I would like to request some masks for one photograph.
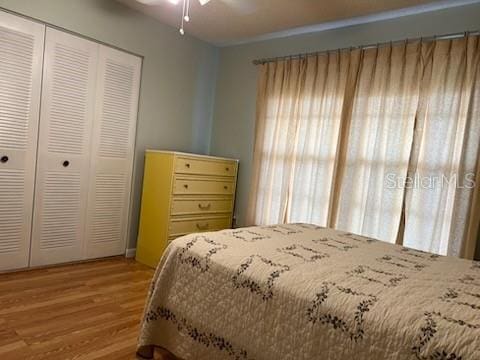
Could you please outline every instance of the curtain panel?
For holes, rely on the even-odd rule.
[[[405,42],[372,48],[330,52],[298,59],[289,59],[261,65],[258,83],[257,112],[253,169],[247,221],[253,225],[293,222],[308,222],[331,227],[431,252],[473,258],[480,224],[479,186],[474,186],[479,178],[480,118],[480,48],[478,35],[463,38],[430,42]]]

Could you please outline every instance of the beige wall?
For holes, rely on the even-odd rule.
[[[38,19],[128,50],[144,56],[135,159],[134,190],[129,248],[135,248],[143,169],[143,154],[145,148],[157,148],[207,153],[209,147],[217,58],[217,48],[188,36],[181,37],[176,29],[159,23],[112,0],[0,0],[1,7]]]
[[[474,30],[480,30],[480,3],[451,9],[390,20],[317,33],[224,48],[220,49],[219,69],[215,103],[214,121],[211,138],[211,154],[239,158],[240,162],[236,209],[239,226],[244,224],[250,182],[255,118],[256,78],[256,67],[250,62],[257,58],[270,57],[345,47],[418,37]]]

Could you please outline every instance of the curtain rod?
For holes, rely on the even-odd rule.
[[[347,47],[336,49],[317,51],[313,52],[301,53],[290,55],[275,57],[256,59],[251,62],[255,65],[262,65],[267,63],[274,62],[279,60],[292,59],[298,59],[333,52],[349,50],[360,49],[367,49],[374,48],[391,44],[397,44],[407,42],[418,41],[422,41],[426,42],[438,40],[446,40],[464,37],[470,35],[480,35],[480,31],[476,30],[474,31],[470,31],[440,35],[434,35],[429,37],[407,38],[407,39],[363,45]]]

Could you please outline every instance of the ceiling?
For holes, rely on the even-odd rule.
[[[198,38],[218,45],[222,45],[240,42],[268,34],[295,28],[308,26],[370,15],[395,10],[430,4],[436,6],[449,2],[445,0],[304,0],[212,0],[202,7],[197,0],[191,0],[190,22],[186,24],[185,31]],[[116,0],[157,19],[162,22],[175,27],[179,26],[182,11],[181,0],[179,4],[175,5],[166,0],[156,0],[155,5],[145,5],[133,0]],[[451,1],[458,4],[459,0]]]

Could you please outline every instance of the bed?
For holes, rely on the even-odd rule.
[[[155,347],[161,348],[182,359],[210,360],[221,359],[327,359],[415,359],[454,360],[480,359],[480,263],[430,254],[352,234],[307,224],[288,224],[264,227],[253,227],[184,236],[172,242],[167,249],[156,271],[147,300],[138,343],[138,357],[151,359]]]

